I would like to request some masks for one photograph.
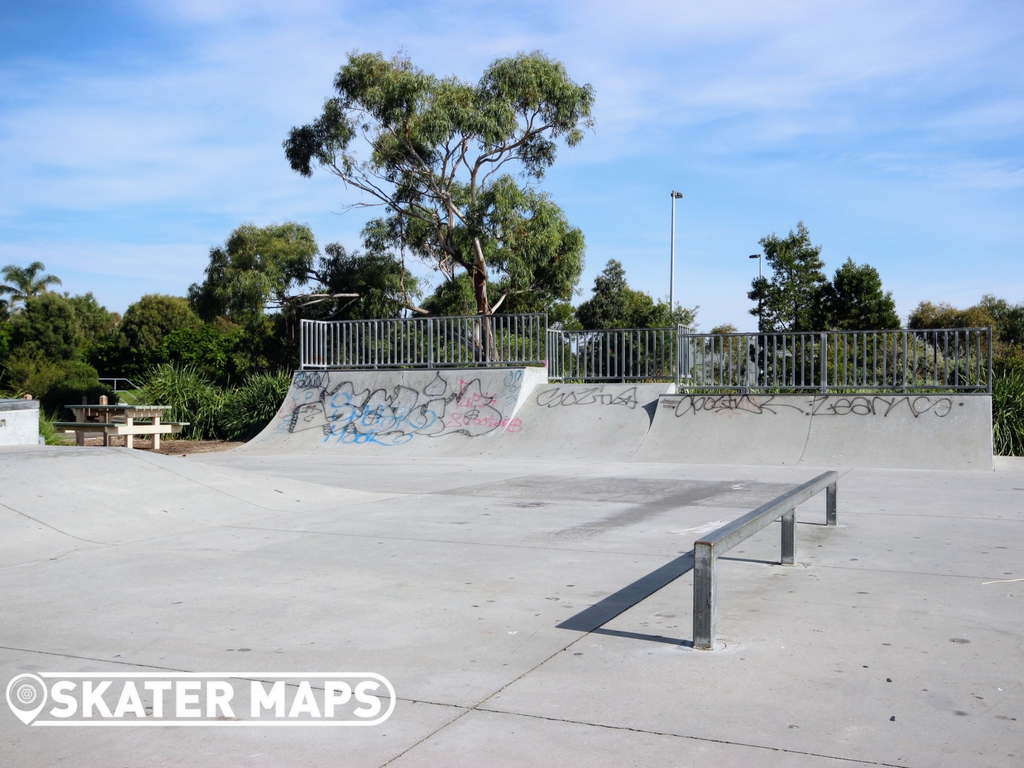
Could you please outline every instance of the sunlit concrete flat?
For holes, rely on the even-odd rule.
[[[23,672],[359,670],[377,672],[392,681],[399,701],[391,718],[373,728],[37,728],[0,716],[0,760],[4,765],[223,764],[346,765],[767,765],[1020,765],[1024,716],[1024,611],[1024,462],[997,459],[995,472],[844,469],[839,481],[839,527],[825,527],[822,496],[798,508],[796,567],[780,566],[778,523],[747,539],[719,563],[719,646],[710,652],[691,648],[692,574],[687,556],[698,537],[817,474],[818,468],[615,462],[249,453],[162,456],[117,448],[0,448],[0,590],[5,595],[0,651],[4,682]]]

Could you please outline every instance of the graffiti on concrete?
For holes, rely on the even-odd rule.
[[[541,391],[537,396],[536,401],[539,406],[548,408],[578,406],[598,405],[607,406],[623,406],[630,409],[635,409],[639,404],[635,386],[617,394],[601,392],[601,387],[595,386],[578,389],[557,387]]]
[[[727,394],[702,396],[694,395],[681,396],[675,407],[675,413],[677,417],[704,412],[720,413],[727,412],[745,412],[757,415],[768,414],[776,414],[780,408],[794,409],[801,413],[807,413],[798,405],[788,400],[771,396]]]
[[[433,437],[455,434],[476,437],[501,428],[514,433],[521,428],[521,420],[505,418],[497,405],[515,403],[522,377],[522,371],[512,371],[506,378],[501,392],[491,393],[483,391],[480,378],[468,380],[459,378],[454,384],[438,373],[420,389],[399,385],[389,389],[357,390],[354,382],[336,374],[335,382],[327,372],[299,373],[294,379],[293,388],[299,396],[284,406],[279,414],[282,424],[291,433],[313,430],[322,431],[325,442],[362,444],[371,443],[388,446],[403,445],[418,436]]]
[[[929,412],[938,418],[945,418],[951,412],[953,403],[951,397],[921,396],[892,396],[816,397],[813,406],[811,416],[875,416],[888,417],[892,412],[907,410],[915,419]]]
[[[953,399],[948,396],[903,395],[838,396],[832,395],[821,395],[812,397],[738,394],[721,395],[681,395],[675,405],[674,413],[678,417],[702,412],[719,413],[745,412],[755,415],[776,415],[783,409],[789,409],[808,416],[872,416],[885,418],[894,413],[906,411],[915,419],[929,413],[938,418],[945,418],[952,411]]]

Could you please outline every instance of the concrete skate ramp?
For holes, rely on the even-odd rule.
[[[732,395],[668,395],[661,397],[650,432],[632,459],[637,461],[712,464],[844,466],[928,469],[992,469],[991,399],[988,395],[912,394],[860,395]]]
[[[520,405],[534,387],[547,381],[544,368],[342,371],[304,371],[296,373],[288,393],[275,419],[253,440],[239,450],[264,453],[334,451],[383,456],[469,456],[479,454],[515,422]]]
[[[674,390],[673,384],[552,384],[539,385],[526,398],[520,411],[499,440],[488,443],[486,451],[489,457],[501,458],[612,461],[625,461],[639,448],[648,432],[660,396]]]

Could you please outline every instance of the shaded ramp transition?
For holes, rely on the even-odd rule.
[[[548,384],[545,368],[500,369],[403,370],[298,372],[276,417],[256,438],[239,451],[260,453],[325,452],[368,456],[485,457],[517,459],[656,462],[688,464],[912,468],[916,469],[992,469],[991,396],[974,394],[861,394],[839,395],[669,394],[672,384]]]
[[[487,455],[499,458],[544,458],[562,460],[625,461],[639,448],[647,434],[660,396],[674,390],[673,384],[547,384],[536,387],[526,398],[514,424],[509,426],[500,439],[487,446]]]
[[[302,371],[295,374],[289,391],[274,420],[240,451],[263,452],[355,451],[362,455],[396,455],[396,451],[409,456],[457,456],[478,454],[509,427],[516,428],[516,414],[525,396],[537,385],[546,382],[546,371],[541,368],[496,369],[336,371]]]
[[[934,469],[992,469],[991,396],[970,394],[799,395],[665,395],[660,400],[649,434],[632,458],[638,461],[707,464],[798,465]]]

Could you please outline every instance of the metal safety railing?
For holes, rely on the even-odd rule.
[[[678,344],[679,328],[650,328],[646,329],[621,329],[586,331],[549,330],[547,334],[548,375],[550,381],[613,382],[676,380],[678,373]]]
[[[795,508],[821,491],[826,489],[826,526],[837,525],[837,490],[838,472],[829,471],[737,519],[695,542],[694,547],[693,618],[693,644],[696,649],[708,650],[714,648],[716,637],[717,611],[717,559],[727,551],[775,521],[781,519],[781,564],[795,563]]]
[[[134,390],[138,389],[138,386],[134,384],[131,380],[125,377],[99,377],[98,380],[101,384],[108,384],[114,392],[118,392]]]
[[[539,313],[480,316],[461,316],[345,321],[324,321],[302,320],[300,332],[300,364],[302,369],[367,368],[417,368],[538,365],[545,364],[546,314]]]
[[[689,391],[719,390],[764,391],[812,391],[821,393],[870,390],[901,391],[926,390],[992,392],[992,343],[990,327],[958,329],[741,334],[681,334],[679,338],[680,388]]]
[[[686,327],[576,331],[548,329],[545,313],[343,321],[301,321],[301,369],[416,368],[547,365],[549,380],[561,382],[674,381],[681,392],[725,391],[778,393],[803,391],[819,393],[865,391],[952,391],[992,393],[992,333],[990,328],[919,330],[701,334]]]

